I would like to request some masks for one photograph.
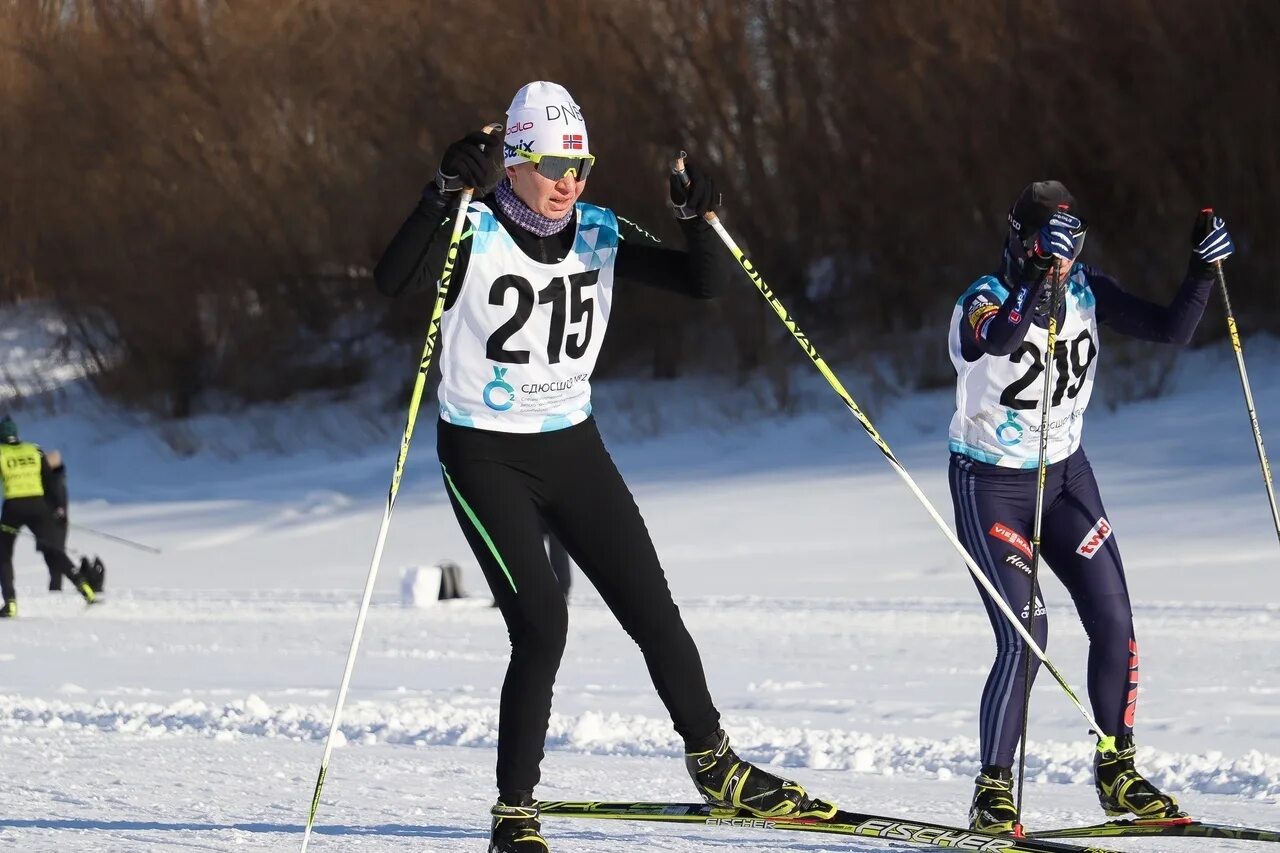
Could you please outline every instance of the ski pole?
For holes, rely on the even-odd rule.
[[[1230,302],[1221,260],[1214,262],[1213,266],[1216,278],[1223,298],[1229,335],[1235,355],[1248,414],[1253,434],[1277,536],[1280,537],[1280,510],[1278,510],[1271,472],[1266,453],[1244,361],[1242,344]],[[1206,208],[1204,212],[1212,216],[1212,208]]]
[[[162,553],[161,549],[128,539],[127,538],[104,532],[81,524],[69,522],[69,526],[77,530],[122,543],[136,549],[152,553],[158,554]]]
[[[1051,292],[1044,376],[1041,400],[1041,426],[1038,450],[1036,501],[1033,525],[1030,586],[1025,624],[1028,634],[1034,622],[1043,519],[1043,509],[1047,472],[1048,440],[1054,381],[1053,372],[1058,332],[1059,289],[1055,278],[1050,278]],[[1029,655],[1024,657],[1024,697],[1019,755],[1018,784],[1016,807],[1018,815],[1022,814],[1023,792],[1029,719],[1029,709],[1032,685],[1031,660]],[[1014,825],[1014,835],[1020,837],[1023,833],[1021,822]]]
[[[1090,726],[1096,730],[1101,729],[1062,675],[1027,631],[915,482],[818,352],[813,344],[780,302],[759,273],[725,229],[713,210],[703,215],[785,326],[870,437],[959,554],[978,583],[986,590],[997,607],[1052,675]],[[681,151],[675,160],[673,172],[687,183],[687,177],[684,173],[685,152]]]
[[[467,186],[461,192],[446,259],[438,283],[438,291],[432,312],[409,406],[407,419],[396,460],[376,544],[369,568],[361,602],[325,745],[301,845],[302,853],[307,850],[332,752],[333,740],[338,728],[368,610],[405,464],[438,334],[456,260],[458,255],[468,208],[475,189]],[[490,124],[485,127],[485,132],[492,133],[502,129],[502,125]]]

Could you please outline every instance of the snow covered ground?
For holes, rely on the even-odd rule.
[[[235,459],[236,418],[205,418],[190,428],[222,441],[186,459],[167,454],[154,436],[110,415],[82,411],[51,417],[18,413],[28,437],[62,449],[70,464],[74,521],[164,548],[157,557],[76,532],[71,546],[107,559],[109,603],[87,611],[71,595],[44,592],[44,567],[28,542],[17,551],[21,618],[0,625],[0,847],[26,851],[289,850],[299,843],[403,418],[395,412],[362,432],[331,425],[323,442],[312,413],[303,445],[286,456],[248,448]],[[597,411],[620,466],[632,485],[704,661],[728,730],[744,756],[780,766],[816,793],[861,811],[962,823],[975,770],[977,700],[994,645],[975,589],[953,551],[837,400],[791,419],[699,419],[656,440],[636,436],[634,399],[657,391],[619,384],[601,389]],[[1229,351],[1214,350],[1185,357],[1165,400],[1093,412],[1085,437],[1128,566],[1143,657],[1139,726],[1140,766],[1202,818],[1280,827],[1280,556]],[[482,850],[492,798],[497,695],[506,660],[505,632],[441,492],[429,416],[413,448],[318,822],[314,851]],[[679,747],[635,648],[579,576],[539,796],[570,799],[692,799]],[[1082,720],[1049,678],[1034,693],[1026,822],[1041,825],[1101,820],[1090,782],[1090,741]],[[885,843],[547,820],[553,850],[569,853],[604,850],[629,838],[652,850],[886,850]],[[877,426],[945,516],[951,517],[945,479],[948,393],[904,398],[876,416]],[[402,607],[399,570],[444,558],[461,562],[472,598],[423,610]],[[1076,686],[1084,679],[1085,643],[1064,590],[1049,581],[1050,656]],[[1249,349],[1259,416],[1280,448],[1280,347],[1260,341]],[[1116,850],[1245,850],[1257,843],[1154,839],[1107,842]],[[857,397],[857,375],[842,378]]]

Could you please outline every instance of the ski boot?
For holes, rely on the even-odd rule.
[[[97,596],[88,580],[85,579],[83,575],[77,575],[73,581],[73,585],[84,599],[87,605],[92,605],[97,603]]]
[[[76,579],[90,580],[92,568],[89,558],[82,556],[72,580],[77,592],[79,592],[79,588]],[[57,589],[61,591],[62,585],[62,575],[60,572],[56,578]],[[55,590],[55,577],[51,573],[50,582],[50,590]]]
[[[0,618],[13,618],[18,616],[16,600],[12,599],[3,601],[3,605],[0,605]]]
[[[703,798],[712,806],[743,810],[761,818],[831,818],[836,812],[836,806],[809,797],[802,786],[775,776],[739,758],[730,747],[727,735],[721,729],[700,745],[706,748],[686,752],[685,759],[688,771]]]
[[[538,809],[529,793],[515,798],[517,804],[508,804],[501,798],[491,809],[492,827],[488,853],[547,853],[549,846],[541,834]]]
[[[1163,793],[1136,771],[1134,764],[1136,750],[1131,733],[1114,738],[1109,737],[1100,739],[1094,759],[1095,784],[1101,807],[1110,816],[1118,816],[1130,813],[1140,819],[1173,818],[1185,816],[1172,796]]]
[[[995,834],[1013,834],[1019,823],[1019,815],[1012,793],[1012,774],[1009,768],[990,765],[984,766],[975,780],[975,790],[969,814],[969,827],[974,830]]]
[[[88,582],[93,591],[100,594],[104,591],[105,581],[105,566],[99,556],[95,556],[91,563],[87,557],[82,557],[78,571],[79,577]]]

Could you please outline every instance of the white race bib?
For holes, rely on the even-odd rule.
[[[535,433],[562,429],[584,421],[591,413],[590,382],[609,319],[614,279],[614,264],[619,240],[617,219],[611,210],[581,203],[575,205],[577,222],[573,250],[559,263],[541,263],[525,255],[485,204],[474,201],[467,210],[471,247],[466,274],[455,302],[443,316],[441,331],[442,352],[439,398],[442,419],[457,425],[512,433]]]
[[[1009,356],[982,355],[973,362],[964,361],[959,335],[971,327],[961,316],[964,302],[976,292],[987,292],[997,305],[1003,303],[1010,292],[998,278],[989,275],[976,281],[959,299],[952,316],[949,349],[957,374],[957,409],[949,427],[950,450],[982,462],[1013,468],[1034,468],[1038,467],[1042,396],[1046,375],[1047,329],[1032,324],[1022,344]],[[1077,264],[1068,280],[1065,315],[1052,358],[1053,388],[1048,427],[1047,463],[1053,464],[1069,457],[1080,445],[1084,415],[1091,395],[1099,346],[1094,298],[1082,265]]]

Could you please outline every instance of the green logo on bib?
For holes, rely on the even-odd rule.
[[[1011,410],[1007,412],[1007,421],[996,427],[995,434],[999,443],[1005,446],[1013,446],[1019,444],[1022,440],[1024,429],[1017,421],[1018,414]]]

